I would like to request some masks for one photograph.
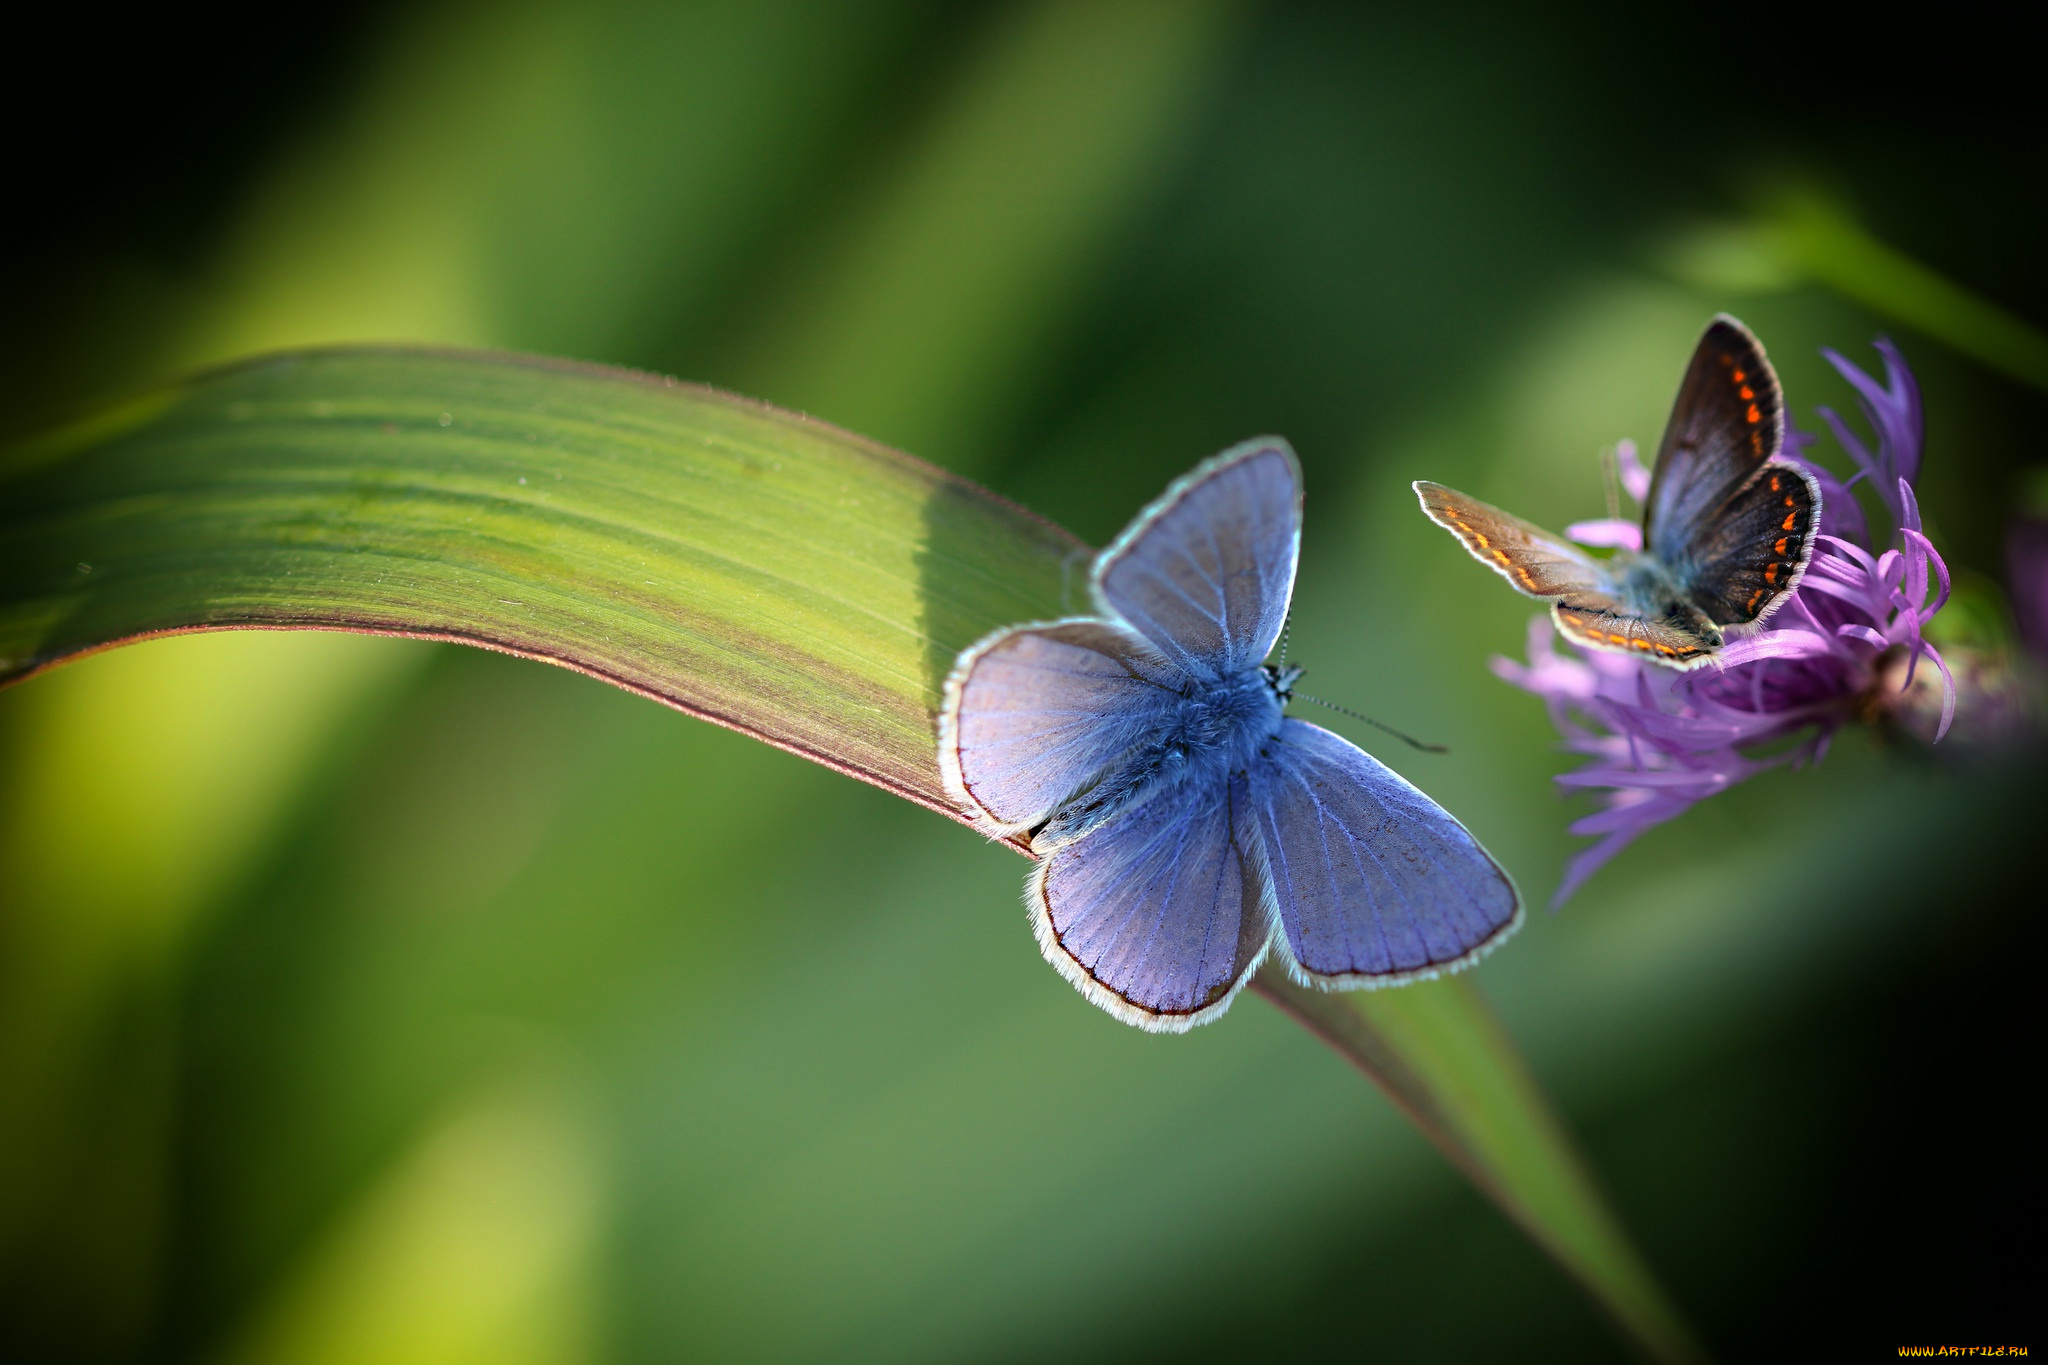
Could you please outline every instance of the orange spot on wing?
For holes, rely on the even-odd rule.
[[[1763,590],[1758,590],[1753,593],[1746,606],[1746,610],[1753,612],[1759,600],[1763,595]]]
[[[1761,422],[1761,414],[1759,409],[1753,402],[1748,409],[1747,414],[1747,419],[1752,425]]]
[[[1740,390],[1740,397],[1746,401],[1752,400],[1756,397],[1754,391],[1745,384]]]
[[[1777,475],[1772,475],[1770,482],[1770,491],[1777,492],[1781,491],[1781,478]]]
[[[1774,553],[1781,555],[1786,554],[1789,537],[1785,537],[1777,541],[1774,547]]]
[[[1797,516],[1797,512],[1788,513],[1788,514],[1781,525],[1781,529],[1788,532],[1793,531]]]
[[[1772,564],[1766,569],[1764,577],[1767,583],[1774,584],[1779,567],[1777,564]]]
[[[1746,374],[1741,368],[1737,367],[1733,369],[1732,377],[1735,382],[1740,383],[1746,381]],[[1733,363],[1729,358],[1724,357],[1724,363]]]
[[[1663,654],[1670,657],[1676,653],[1672,647],[1659,643],[1656,648]]]

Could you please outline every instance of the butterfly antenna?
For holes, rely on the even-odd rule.
[[[1279,643],[1279,653],[1278,666],[1281,670],[1285,669],[1288,648],[1289,636],[1291,629],[1291,610],[1283,620],[1283,628]]]
[[[1605,497],[1609,519],[1616,520],[1620,519],[1619,479],[1616,453],[1613,447],[1602,447],[1601,460]]]
[[[1363,722],[1395,737],[1419,751],[1438,754],[1449,754],[1448,746],[1422,742],[1384,723],[1349,708],[1297,691],[1291,695]]]

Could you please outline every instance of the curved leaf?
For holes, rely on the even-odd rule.
[[[270,356],[203,376],[12,453],[0,483],[0,683],[103,647],[159,633],[232,628],[337,628],[466,642],[574,668],[819,761],[952,816],[935,764],[934,714],[943,678],[959,649],[999,625],[1065,614],[1082,605],[1090,550],[1063,530],[959,478],[816,420],[668,379],[520,356],[361,348]],[[1344,997],[1308,990],[1268,973],[1258,990],[1365,1071],[1462,1171],[1576,1276],[1636,1341],[1659,1360],[1691,1359],[1690,1339],[1623,1236],[1519,1057],[1467,981]]]
[[[936,772],[931,720],[944,674],[959,649],[1004,622],[1060,613],[1091,552],[1062,530],[953,475],[820,422],[670,379],[526,357],[398,350],[341,350],[272,356],[213,373],[17,453],[0,513],[0,682],[107,645],[156,633],[236,627],[335,628],[470,642],[577,669],[812,758],[950,815]]]
[[[1607,1206],[1592,1176],[1510,1040],[1470,978],[1459,976],[1393,990],[1337,995],[1306,988],[1276,973],[1265,973],[1254,988],[1330,1045],[1381,1086],[1417,1127],[1510,1218],[1584,1284],[1599,1305],[1656,1360],[1699,1360],[1699,1349]]]

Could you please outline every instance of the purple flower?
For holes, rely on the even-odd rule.
[[[1867,478],[1892,515],[1894,526],[1906,526],[1911,494],[1902,500],[1895,491],[1918,480],[1924,427],[1918,383],[1893,343],[1880,335],[1873,344],[1885,361],[1886,379],[1882,386],[1834,350],[1823,348],[1822,354],[1857,392],[1859,407],[1879,438],[1874,455],[1829,407],[1818,412],[1859,469],[1843,487],[1851,487]],[[1910,515],[1917,528],[1917,509]],[[1844,508],[1855,505],[1844,498]]]
[[[1814,555],[1801,585],[1764,629],[1726,644],[1712,666],[1681,674],[1620,655],[1577,648],[1558,653],[1547,617],[1531,624],[1527,665],[1496,657],[1492,668],[1503,679],[1543,698],[1568,750],[1590,761],[1557,779],[1565,788],[1599,793],[1601,808],[1570,827],[1599,840],[1573,857],[1553,903],[1558,905],[1641,832],[1768,768],[1817,762],[1844,723],[1893,719],[1926,706],[1935,677],[1940,681],[1940,712],[1931,729],[1938,740],[1954,720],[1956,688],[1948,664],[1925,636],[1925,628],[1950,597],[1949,570],[1923,532],[1912,484],[1919,468],[1923,434],[1918,386],[1895,347],[1882,338],[1875,343],[1887,366],[1882,386],[1831,350],[1826,356],[1851,384],[1878,439],[1874,453],[1830,411],[1823,418],[1859,469],[1845,485],[1799,452],[1815,438],[1788,431],[1786,454],[1812,470],[1823,485],[1824,513]],[[1848,489],[1868,479],[1893,517],[1894,546],[1876,554],[1863,513]],[[1572,527],[1588,544],[1626,544],[1628,539],[1611,520]],[[1640,502],[1649,483],[1630,446],[1621,451],[1624,483]]]

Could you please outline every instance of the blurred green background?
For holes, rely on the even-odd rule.
[[[1461,815],[1542,903],[1575,843],[1542,708],[1487,675],[1489,654],[1520,651],[1528,610],[1416,513],[1407,481],[1435,477],[1554,525],[1603,511],[1599,448],[1656,437],[1693,337],[1715,309],[1739,312],[1771,346],[1801,425],[1850,396],[1815,353],[1893,333],[1924,379],[1931,436],[1920,497],[1952,567],[1988,584],[2048,406],[1996,351],[1868,282],[1756,248],[1753,226],[1796,190],[2023,322],[2048,320],[2047,169],[2021,43],[1964,21],[1907,36],[1829,17],[1119,0],[655,3],[535,0],[166,15],[114,34],[88,12],[63,17],[66,97],[8,91],[20,156],[0,333],[0,427],[17,434],[153,381],[256,349],[365,338],[527,349],[667,371],[804,409],[966,473],[1100,541],[1197,458],[1259,431],[1293,439],[1311,487],[1294,648],[1316,691],[1454,748],[1438,759],[1359,737]],[[1090,1008],[1038,959],[1017,901],[1023,861],[881,793],[575,675],[455,647],[321,635],[234,634],[120,649],[0,695],[0,1356],[262,1362],[1185,1358],[1294,1352],[1387,1359],[1606,1360],[1622,1352],[1587,1301],[1344,1065],[1256,998],[1185,1039],[1142,1036]],[[1816,772],[1775,772],[1651,834],[1478,973],[1662,1275],[1714,1348],[1730,1359],[2027,1337],[2038,1312],[2040,1174],[2022,1103],[2032,1068],[2040,780],[2023,754],[1934,760],[1852,733]]]

